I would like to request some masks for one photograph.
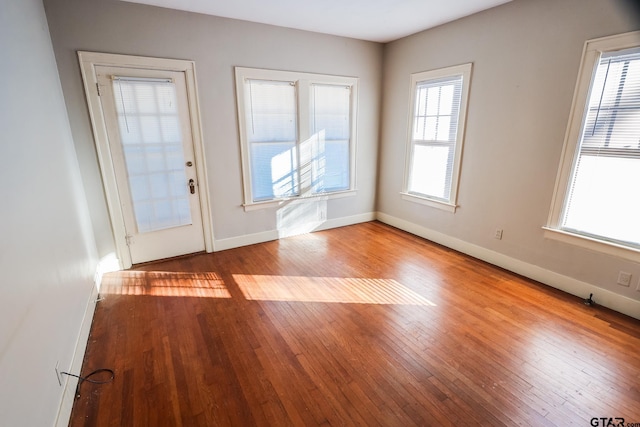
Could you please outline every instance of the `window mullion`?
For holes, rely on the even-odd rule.
[[[310,96],[310,84],[308,80],[301,79],[296,82],[298,118],[298,138],[297,142],[298,162],[298,178],[299,194],[303,195],[311,193],[312,184],[311,182],[312,154],[311,129],[310,119],[311,115],[310,108],[311,103]]]

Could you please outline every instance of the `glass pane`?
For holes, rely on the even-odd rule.
[[[312,145],[311,158],[311,184],[313,193],[317,193],[346,190],[350,189],[349,162],[349,140],[344,140],[338,141],[324,140],[322,132],[313,136],[311,141]]]
[[[349,139],[350,135],[350,88],[342,86],[318,85],[312,85],[312,113],[311,122],[312,134],[324,131],[326,140],[342,140]]]
[[[451,151],[453,149],[448,146],[440,146],[416,145],[414,148],[413,158],[409,180],[409,192],[416,193],[439,199],[448,200],[450,192],[451,178],[450,169],[452,160]]]
[[[563,226],[566,228],[619,241],[628,242],[640,246],[640,228],[637,223],[640,216],[640,199],[637,195],[640,182],[640,158],[623,158],[585,155],[580,157],[572,189],[570,193]]]
[[[439,114],[440,94],[440,87],[430,87],[427,92],[427,96],[426,115],[430,116],[434,116]]]
[[[640,53],[630,55],[608,56],[601,60],[598,66],[591,89],[581,144],[582,149],[617,149],[640,150],[640,86]]]
[[[418,87],[416,94],[416,116],[425,116],[426,114],[427,94],[428,88],[422,87]]]
[[[426,140],[426,117],[422,116],[416,116],[414,126],[414,130],[413,139],[416,140]]]
[[[251,171],[253,199],[257,201],[286,197],[297,195],[297,178],[296,174],[297,166],[297,155],[295,142],[284,142],[282,143],[255,143],[251,144]]]
[[[441,116],[438,118],[437,131],[437,137],[436,137],[438,141],[447,141],[451,139],[451,127],[452,123],[451,116]]]
[[[142,233],[191,224],[191,217],[180,126],[180,119],[177,108],[175,87],[173,83],[161,80],[138,80],[116,79],[113,84],[120,133],[129,181],[129,185],[138,232]]]
[[[345,190],[350,189],[350,146],[351,124],[351,89],[345,86],[313,84],[311,98],[311,126],[312,138],[304,143],[310,144],[311,154],[311,182],[312,192],[316,193]]]
[[[160,131],[162,135],[163,140],[167,142],[181,142],[181,129],[179,120],[178,116],[170,115],[164,115],[160,117]]]
[[[429,141],[435,141],[436,139],[437,128],[438,118],[437,116],[433,117],[426,117],[425,122],[425,127],[424,140]]]
[[[462,77],[458,77],[450,79],[439,79],[432,81],[419,82],[415,92],[416,100],[414,116],[414,128],[413,139],[419,141],[436,141],[451,142],[455,141],[457,134],[457,124],[459,108],[461,99]]]
[[[454,92],[455,94],[454,85],[446,85],[441,87],[440,104],[438,113],[441,115],[451,115],[453,111]]]

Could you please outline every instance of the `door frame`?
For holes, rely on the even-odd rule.
[[[99,92],[100,89],[96,73],[96,66],[110,66],[143,69],[185,72],[185,76],[191,129],[197,178],[204,235],[205,250],[210,253],[214,250],[213,243],[214,241],[205,157],[195,73],[195,65],[194,61],[124,55],[82,51],[78,51],[78,55],[91,124],[101,173],[118,261],[121,269],[127,269],[133,266],[127,242],[125,225],[116,180]]]

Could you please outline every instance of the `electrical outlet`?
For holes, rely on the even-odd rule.
[[[496,229],[494,234],[494,238],[500,240],[502,239],[503,234],[503,230],[501,229]]]
[[[618,277],[617,283],[620,285],[628,287],[630,287],[632,274],[627,272],[621,271],[620,270]]]
[[[59,368],[59,361],[57,361],[55,367],[55,371],[58,383],[59,383],[59,386],[62,386],[62,379],[61,372]]]

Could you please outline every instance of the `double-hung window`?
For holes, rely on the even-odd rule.
[[[354,190],[355,128],[357,85],[356,78],[245,68],[236,67],[236,78],[245,199],[245,208],[267,206],[272,202],[294,198],[337,194],[344,195]]]
[[[464,135],[464,127],[472,64],[465,64],[460,66],[413,74],[411,78],[411,101],[409,139],[406,168],[405,169],[404,198],[454,212],[456,207],[457,192]]]
[[[585,246],[636,260],[640,258],[640,31],[586,42],[567,133],[563,156],[556,186],[556,191],[547,229],[549,237],[563,239]]]

